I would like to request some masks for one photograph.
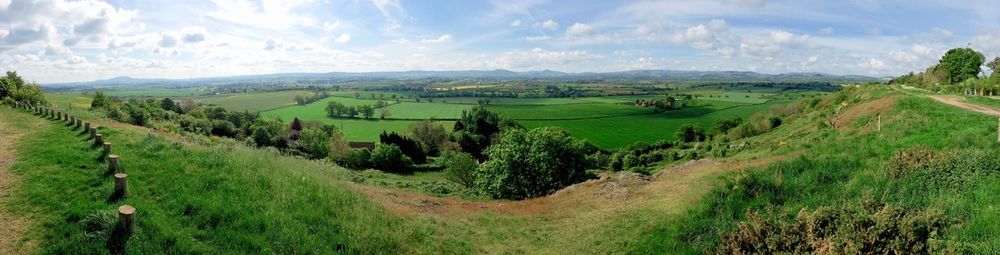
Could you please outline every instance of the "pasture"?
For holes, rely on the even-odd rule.
[[[314,92],[299,90],[293,90],[291,91],[265,92],[253,93],[245,93],[214,97],[207,97],[194,100],[199,103],[208,105],[219,106],[231,111],[241,111],[258,112],[283,107],[296,105],[295,96],[301,96],[305,97],[312,96]]]
[[[674,134],[680,126],[691,123],[706,127],[710,127],[716,120],[737,116],[746,118],[754,113],[767,110],[770,106],[779,102],[775,101],[769,103],[754,105],[732,105],[718,104],[707,106],[687,108],[682,110],[657,114],[648,114],[606,118],[596,118],[573,120],[524,120],[520,121],[522,125],[528,128],[533,128],[549,126],[562,128],[568,131],[571,135],[585,139],[602,148],[610,149],[617,148],[641,141],[651,143],[661,140],[675,140]]]

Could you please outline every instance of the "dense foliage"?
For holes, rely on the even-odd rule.
[[[549,128],[538,128],[526,131],[521,129],[509,129],[500,134],[495,141],[485,152],[489,159],[478,168],[476,175],[475,186],[484,194],[496,198],[520,199],[547,195],[561,188],[586,179],[587,161],[586,157],[588,148],[585,141],[577,140],[561,129]]]
[[[0,102],[11,104],[14,102],[18,102],[27,103],[32,105],[45,104],[46,102],[41,88],[36,83],[28,83],[14,71],[8,71],[4,77],[0,77]]]

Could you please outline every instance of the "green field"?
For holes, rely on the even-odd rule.
[[[207,92],[199,88],[151,88],[149,89],[119,89],[105,90],[104,92],[108,95],[118,97],[182,97],[197,96],[206,94]]]
[[[738,106],[719,104],[710,106],[689,108],[673,112],[606,118],[602,118],[575,120],[526,120],[520,121],[523,126],[530,128],[544,127],[546,126],[563,128],[573,135],[587,140],[603,148],[617,148],[641,141],[652,143],[661,140],[674,140],[674,134],[680,126],[690,123],[697,124],[703,127],[710,127],[716,120],[729,117],[738,116],[746,118],[754,113],[767,110],[770,106],[779,102],[771,102],[763,104]]]
[[[63,109],[89,109],[91,102],[91,97],[84,95],[80,93],[72,92],[65,93],[45,93],[46,99],[50,104]]]
[[[264,111],[281,107],[296,105],[295,96],[312,96],[313,92],[298,90],[293,91],[286,91],[238,94],[216,97],[212,97],[200,98],[194,101],[200,103],[210,105],[219,106],[231,111],[244,111],[255,112]]]
[[[697,91],[690,94],[700,95],[699,99],[726,102],[754,104],[759,104],[772,100],[767,97],[775,95],[771,93],[749,92],[716,91]]]
[[[652,109],[625,104],[599,103],[580,103],[578,104],[562,104],[541,106],[533,105],[491,105],[486,108],[511,118],[520,120],[537,119],[557,119],[588,118],[614,116],[645,114],[653,113]]]
[[[456,119],[461,117],[462,112],[470,109],[474,107],[473,105],[461,104],[431,103],[421,102],[423,103],[407,102],[401,102],[401,103],[389,105],[386,108],[391,114],[389,118],[402,119],[428,119],[432,118],[443,119]]]

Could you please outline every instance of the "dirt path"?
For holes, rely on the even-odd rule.
[[[787,157],[787,155],[764,159],[732,162],[709,159],[695,160],[663,169],[653,176],[645,176],[624,172],[602,174],[600,178],[569,186],[549,196],[517,201],[496,200],[470,201],[453,197],[438,197],[395,189],[356,184],[353,187],[388,209],[390,213],[408,218],[430,218],[444,225],[465,225],[472,229],[480,229],[477,222],[489,222],[508,227],[488,227],[493,235],[481,233],[472,238],[479,253],[518,253],[526,251],[539,254],[590,253],[614,252],[591,249],[606,249],[615,245],[596,246],[593,244],[622,241],[617,237],[608,237],[609,234],[624,237],[641,234],[646,226],[664,218],[680,214],[695,204],[719,182],[718,176],[750,167],[764,166]],[[546,246],[537,246],[538,239],[545,240]],[[655,212],[636,215],[636,211]]]
[[[10,172],[9,168],[17,158],[16,154],[13,147],[15,141],[25,134],[13,128],[7,123],[10,119],[0,120],[0,254],[29,254],[35,244],[30,241],[26,242],[23,238],[23,234],[30,224],[30,220],[13,215],[7,211],[6,206],[10,198],[10,191],[14,189],[20,182],[20,177]]]
[[[996,116],[1000,116],[1000,110],[989,107],[964,102],[961,98],[952,97],[948,96],[941,96],[934,95],[930,96],[927,96],[938,102],[950,105],[964,109],[989,115]]]

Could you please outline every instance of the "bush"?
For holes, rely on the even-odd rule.
[[[394,172],[398,173],[403,172],[409,172],[410,166],[414,163],[409,157],[405,155],[399,147],[393,144],[380,144],[372,151],[370,159],[371,165],[375,168],[387,172]]]
[[[494,143],[485,152],[489,159],[479,167],[476,176],[475,186],[483,193],[496,198],[520,199],[540,196],[549,194],[561,188],[585,179],[587,166],[586,155],[586,142],[573,138],[565,131],[555,128],[539,128],[528,131],[517,129],[511,129],[503,132],[495,138]]]
[[[447,179],[451,181],[467,187],[473,187],[475,180],[475,175],[478,165],[478,161],[469,154],[462,152],[455,152],[449,151],[444,153],[440,160],[445,169],[444,172]]]
[[[388,133],[384,132],[379,136],[381,144],[394,145],[398,148],[407,156],[412,159],[415,163],[420,164],[426,163],[426,155],[420,144],[416,140],[405,137],[394,132]]]
[[[228,121],[224,120],[212,120],[211,123],[212,124],[211,133],[213,135],[225,137],[234,137],[238,132],[236,126],[232,123]]]
[[[724,242],[717,254],[779,254],[783,253],[800,254],[819,253],[842,254],[918,254],[939,253],[943,251],[933,249],[931,243],[933,239],[938,239],[950,223],[941,210],[908,210],[888,205],[875,208],[859,209],[848,209],[832,207],[822,207],[811,212],[803,208],[797,215],[794,220],[788,221],[779,213],[768,212],[762,217],[753,212],[748,212],[746,221],[741,223],[734,231],[724,234]]]
[[[338,164],[346,168],[355,169],[366,169],[372,167],[371,162],[372,151],[368,149],[362,149],[358,150],[354,150],[350,152],[343,157],[338,159],[334,159]]]
[[[676,131],[675,136],[679,141],[688,142],[703,141],[706,137],[704,129],[697,125],[689,124],[685,124]]]
[[[302,130],[298,144],[301,151],[309,154],[309,158],[314,159],[319,159],[328,157],[330,152],[330,144],[331,138],[329,134],[322,129],[314,128],[307,128]]]

